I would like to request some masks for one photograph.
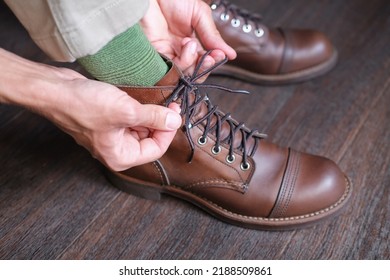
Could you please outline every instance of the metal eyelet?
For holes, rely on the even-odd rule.
[[[265,33],[264,29],[260,28],[255,30],[255,35],[258,37],[262,37]]]
[[[211,150],[214,155],[216,155],[220,153],[222,149],[221,146],[214,146]]]
[[[222,13],[220,17],[222,21],[226,21],[229,20],[230,17],[229,14],[225,13]]]
[[[216,8],[219,7],[215,4],[213,4],[210,6],[212,10],[218,9]]]
[[[227,155],[226,160],[227,163],[232,164],[235,160],[235,155]]]
[[[201,135],[198,139],[198,141],[197,141],[199,145],[205,145],[207,142],[207,138],[202,136]]]
[[[246,171],[250,169],[250,165],[247,161],[246,163],[241,163],[240,168],[242,169],[240,170]]]
[[[231,25],[234,27],[239,27],[240,25],[240,20],[235,18],[233,20],[232,18]]]
[[[249,33],[252,29],[252,26],[250,24],[247,24],[243,25],[243,30],[245,33]]]

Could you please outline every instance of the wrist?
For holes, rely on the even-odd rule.
[[[0,103],[10,104],[23,107],[40,114],[46,116],[49,111],[61,101],[58,89],[61,87],[61,79],[57,68],[30,61],[6,51],[0,48],[0,65],[4,65],[4,69],[0,75]]]

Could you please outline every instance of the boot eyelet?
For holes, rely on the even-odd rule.
[[[220,153],[222,149],[221,146],[214,146],[211,150],[214,155],[216,155]]]
[[[258,37],[262,37],[265,33],[264,29],[260,28],[255,30],[255,35]]]
[[[230,17],[229,14],[225,13],[222,13],[220,17],[222,21],[226,21],[229,20]]]
[[[215,4],[213,4],[210,6],[212,10],[218,9],[216,8],[219,7]]]
[[[198,141],[197,141],[199,145],[205,145],[207,142],[207,138],[202,136],[201,135],[198,139]]]
[[[232,164],[235,160],[235,156],[233,155],[227,155],[226,160],[227,163]]]
[[[240,170],[246,171],[250,169],[250,165],[247,161],[246,163],[241,163],[240,168],[242,169]]]
[[[243,25],[243,30],[245,33],[249,33],[252,29],[252,26],[250,24],[247,24]]]
[[[240,25],[240,20],[235,18],[233,20],[232,18],[231,25],[234,27],[239,27]]]

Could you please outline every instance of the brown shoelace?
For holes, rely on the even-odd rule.
[[[189,142],[192,152],[188,162],[192,162],[195,150],[195,146],[191,134],[191,129],[197,126],[203,126],[203,134],[198,140],[198,144],[203,145],[206,143],[208,134],[214,132],[216,142],[212,152],[217,155],[221,150],[221,144],[226,143],[229,147],[229,153],[226,159],[227,162],[231,163],[235,160],[234,153],[235,149],[241,151],[243,156],[241,167],[244,170],[248,170],[250,166],[247,160],[248,154],[248,143],[250,139],[254,140],[249,156],[253,156],[257,148],[260,139],[266,138],[267,136],[258,132],[257,130],[250,130],[245,127],[244,123],[239,123],[231,118],[230,113],[225,114],[218,110],[218,107],[213,105],[209,99],[207,93],[201,92],[201,89],[208,88],[223,90],[228,92],[244,94],[249,94],[249,92],[242,90],[233,90],[222,86],[211,84],[204,84],[196,83],[197,80],[208,74],[216,68],[227,62],[227,58],[211,67],[199,73],[201,67],[205,58],[210,52],[210,51],[203,55],[200,61],[196,67],[192,76],[185,76],[181,77],[178,84],[167,101],[166,106],[175,101],[181,98],[181,113],[184,117],[184,126],[183,128]],[[192,120],[195,115],[202,109],[207,108],[207,112],[198,119]],[[237,146],[234,145],[236,139],[240,140]],[[225,137],[221,136],[224,131]]]

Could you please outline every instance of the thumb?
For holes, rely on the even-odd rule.
[[[181,126],[182,122],[181,116],[178,112],[177,108],[170,109],[159,105],[147,104],[146,105],[140,104],[136,104],[129,115],[128,122],[128,127],[134,127],[139,126],[157,130],[167,131],[171,131],[176,130]]]

